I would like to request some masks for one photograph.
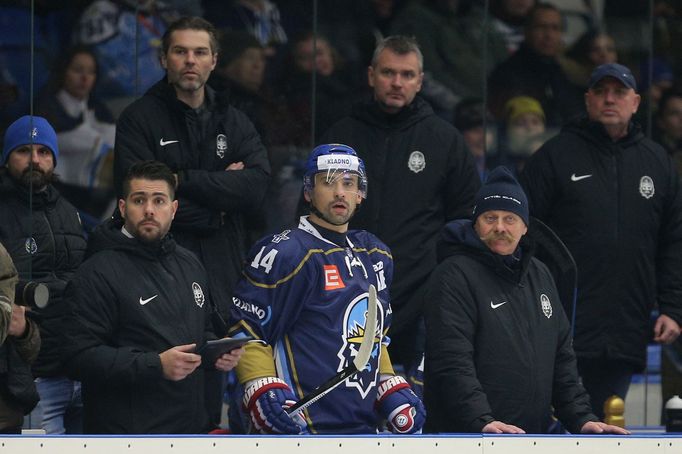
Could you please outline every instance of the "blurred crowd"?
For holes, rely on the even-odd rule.
[[[666,113],[671,89],[675,88],[679,62],[676,36],[682,33],[682,12],[678,1],[654,1],[653,33],[646,35],[648,6],[643,2],[555,0],[531,14],[536,0],[492,0],[486,12],[483,0],[357,0],[342,3],[324,0],[315,3],[305,1],[241,0],[225,1],[119,0],[79,0],[62,5],[36,0],[34,16],[26,0],[13,0],[0,6],[0,133],[17,115],[26,113],[31,99],[35,113],[45,116],[57,129],[64,157],[60,173],[62,189],[93,224],[110,210],[111,164],[115,120],[122,109],[164,75],[158,57],[159,41],[168,24],[182,15],[200,15],[211,21],[222,33],[222,51],[209,84],[219,91],[228,91],[232,104],[248,114],[266,143],[279,184],[286,185],[305,152],[332,124],[349,113],[353,103],[371,95],[366,84],[366,70],[376,39],[393,33],[416,37],[424,55],[425,78],[421,94],[441,117],[457,126],[466,135],[468,146],[476,157],[481,175],[499,163],[519,171],[527,157],[571,118],[585,111],[581,101],[591,69],[602,63],[621,62],[633,68],[645,99],[637,117],[649,134],[663,142],[675,154],[679,137]],[[269,226],[276,231],[278,222],[269,221]],[[623,23],[633,24],[625,34]],[[86,196],[78,188],[92,189]]]

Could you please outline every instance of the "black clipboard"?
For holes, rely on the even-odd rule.
[[[202,356],[202,363],[205,365],[213,365],[218,358],[224,354],[241,347],[250,341],[255,340],[255,338],[250,336],[244,336],[246,337],[232,338],[225,338],[207,341],[204,345],[197,350],[196,353]]]

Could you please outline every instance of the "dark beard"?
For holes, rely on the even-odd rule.
[[[52,183],[56,180],[56,174],[52,171],[47,173],[37,168],[28,168],[23,172],[19,181],[21,185],[27,188],[32,188],[33,193],[43,190],[48,185]]]

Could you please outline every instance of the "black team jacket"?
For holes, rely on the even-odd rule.
[[[204,268],[193,254],[180,246],[168,235],[158,242],[146,243],[125,236],[121,231],[122,222],[110,220],[98,227],[91,236],[88,252],[95,252],[83,264],[68,285],[65,294],[69,309],[63,328],[64,359],[71,376],[81,381],[84,409],[84,432],[89,433],[139,434],[162,433],[206,433],[209,429],[208,415],[204,403],[204,372],[201,367],[181,381],[164,379],[159,354],[174,346],[195,343],[199,346],[207,339],[215,337],[207,324],[209,303],[208,285]]]
[[[533,257],[532,248],[522,239],[520,257],[516,259],[491,252],[474,231],[471,220],[461,220],[448,224],[439,247],[439,264],[429,280],[425,321],[428,335],[425,360],[424,397],[427,413],[426,432],[480,432],[485,425],[494,420],[517,426],[529,433],[546,433],[550,420],[550,406],[554,408],[559,419],[570,432],[577,433],[586,422],[599,420],[591,412],[588,394],[579,382],[575,355],[571,346],[570,328],[552,278],[546,266]]]
[[[613,143],[601,124],[582,119],[565,126],[559,135],[548,141],[528,162],[520,178],[529,200],[531,214],[548,224],[564,242],[576,261],[578,269],[578,292],[574,347],[578,357],[593,358],[603,357],[626,362],[642,368],[645,364],[646,344],[651,338],[650,312],[656,304],[660,312],[682,324],[682,194],[674,165],[664,149],[644,136],[638,126],[632,122],[628,135]]]

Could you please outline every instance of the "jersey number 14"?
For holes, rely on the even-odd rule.
[[[260,267],[264,268],[266,274],[268,274],[272,268],[275,257],[277,255],[278,251],[275,249],[270,250],[267,254],[263,255],[266,246],[263,246],[251,263],[251,266],[256,269]]]

